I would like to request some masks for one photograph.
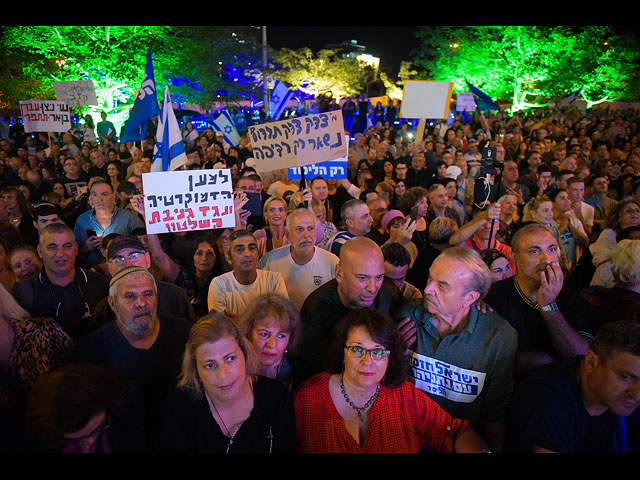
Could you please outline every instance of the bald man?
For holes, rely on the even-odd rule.
[[[298,356],[293,362],[294,373],[299,381],[323,370],[325,351],[330,342],[333,327],[351,310],[364,308],[381,310],[392,315],[401,303],[401,292],[390,280],[385,280],[384,257],[380,247],[369,238],[358,236],[346,241],[341,249],[339,260],[335,270],[335,277],[311,293],[304,302],[301,309],[301,317],[303,324],[303,343]]]

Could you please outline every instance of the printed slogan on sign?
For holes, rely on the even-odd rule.
[[[231,228],[235,226],[235,218],[231,174],[229,169],[213,169],[209,170],[158,172],[145,173],[142,177],[143,183],[146,225],[147,233],[162,233],[222,228]]]

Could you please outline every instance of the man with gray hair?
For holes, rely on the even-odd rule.
[[[187,320],[169,315],[157,314],[157,289],[154,277],[146,268],[135,266],[125,266],[112,276],[109,286],[108,304],[115,314],[115,321],[110,322],[91,333],[80,342],[76,351],[72,357],[72,361],[90,363],[110,368],[126,378],[134,381],[149,414],[153,417],[162,403],[166,394],[176,386],[181,367],[182,358],[191,325]]]
[[[268,252],[261,258],[258,264],[258,268],[264,270],[278,272],[283,276],[290,299],[299,310],[304,301],[310,293],[331,279],[335,278],[335,267],[339,260],[337,256],[315,245],[316,237],[316,220],[314,216],[308,209],[298,208],[289,213],[285,222],[286,233],[290,244]]]
[[[517,348],[517,333],[505,319],[491,311],[482,312],[476,305],[487,293],[491,284],[490,271],[477,252],[465,247],[450,247],[435,259],[428,271],[429,276],[422,301],[418,300],[406,305],[398,314],[398,327],[412,356],[412,366],[409,372],[410,379],[433,400],[453,416],[468,420],[495,451],[502,451],[508,401],[513,388],[513,371]]]

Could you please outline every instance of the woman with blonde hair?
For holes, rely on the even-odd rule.
[[[292,302],[282,296],[275,293],[266,293],[256,298],[254,302],[244,312],[239,321],[239,327],[242,335],[249,340],[259,358],[260,364],[259,374],[279,381],[290,390],[292,385],[292,373],[291,366],[287,358],[290,353],[295,353],[302,341],[302,325],[299,313]]]
[[[251,344],[241,333],[237,325],[228,316],[215,313],[202,317],[192,328],[186,346],[178,386],[169,396],[159,421],[156,440],[157,452],[208,453],[261,453],[292,452],[296,451],[295,424],[291,397],[286,389],[277,381],[258,374],[260,370],[260,362]]]

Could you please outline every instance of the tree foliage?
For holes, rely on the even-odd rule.
[[[331,92],[335,98],[359,94],[369,82],[373,81],[375,73],[371,67],[354,58],[347,58],[340,56],[336,50],[323,49],[314,54],[312,50],[308,48],[293,50],[284,48],[280,50],[271,52],[271,59],[275,65],[273,77],[288,85],[293,89],[297,89],[309,95],[316,96]]]
[[[249,63],[255,55],[255,42],[246,39],[246,28],[223,27],[159,26],[11,26],[4,29],[0,45],[3,69],[0,74],[0,92],[7,106],[15,108],[20,100],[35,98],[55,98],[51,81],[89,79],[93,81],[100,105],[96,108],[108,110],[128,110],[144,75],[147,49],[151,47],[158,92],[162,92],[165,85],[170,85],[171,97],[208,107],[215,101],[233,98],[234,93],[246,93],[248,83],[234,82],[227,73],[231,62],[236,67],[242,67],[241,61]]]
[[[419,29],[417,36],[422,43],[413,62],[425,70],[424,76],[430,79],[453,81],[457,91],[467,91],[466,80],[495,99],[512,105],[513,110],[548,104],[580,89],[582,98],[590,104],[606,99],[615,100],[625,96],[629,92],[625,86],[631,78],[633,65],[638,53],[638,44],[632,37],[616,34],[610,27],[600,26],[567,27],[563,26],[442,26]]]

